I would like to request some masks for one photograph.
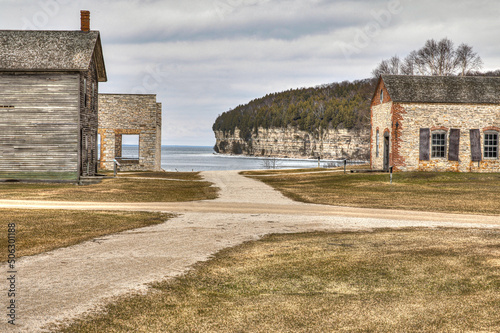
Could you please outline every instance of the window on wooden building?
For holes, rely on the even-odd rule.
[[[95,82],[92,82],[92,88],[91,101],[92,109],[95,111],[97,103],[95,101],[96,96],[95,95],[96,89]]]
[[[83,87],[84,103],[84,107],[87,107],[87,80],[88,79],[84,78],[83,83]]]
[[[431,146],[431,157],[434,158],[442,158],[446,157],[446,132],[442,131],[434,131],[433,133],[432,131]]]
[[[484,133],[484,158],[491,159],[497,159],[499,155],[498,154],[499,142],[498,138],[499,136],[498,132],[492,131],[488,131]]]

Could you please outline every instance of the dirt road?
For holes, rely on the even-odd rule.
[[[198,261],[209,259],[211,255],[222,249],[256,239],[270,233],[287,233],[320,230],[346,230],[391,227],[419,226],[426,227],[448,226],[465,227],[500,228],[500,217],[393,211],[389,210],[361,209],[305,204],[293,202],[261,182],[240,176],[235,172],[203,172],[204,179],[212,182],[222,190],[217,200],[183,203],[90,203],[0,200],[0,208],[104,210],[130,210],[176,212],[181,215],[162,224],[111,235],[70,247],[22,259],[18,263],[18,324],[14,330],[8,323],[4,314],[0,331],[38,332],[46,325],[58,321],[67,321],[89,310],[97,309],[112,297],[135,291],[147,291],[147,283],[182,274]],[[7,283],[2,283],[2,295],[6,295]],[[2,306],[6,306],[6,296],[2,296]],[[4,264],[2,268],[6,275],[7,268]]]

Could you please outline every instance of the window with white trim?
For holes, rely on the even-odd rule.
[[[484,134],[484,158],[487,159],[497,159],[499,155],[498,156],[499,144],[499,133],[495,131],[486,131]]]
[[[446,132],[444,131],[434,131],[433,133],[432,131],[431,142],[431,157],[434,158],[445,158],[446,156]]]

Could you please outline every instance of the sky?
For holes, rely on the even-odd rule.
[[[421,48],[427,39],[450,38],[457,46],[462,43],[470,44],[483,60],[483,71],[500,69],[500,2],[496,0],[343,0],[77,0],[0,0],[0,29],[25,30],[80,30],[80,10],[90,10],[91,30],[100,30],[108,81],[98,86],[101,93],[139,93],[156,94],[163,107],[162,145],[213,146],[215,142],[212,125],[219,114],[267,94],[303,87],[310,87],[339,81],[365,79],[382,60],[398,54],[402,59],[411,51]]]

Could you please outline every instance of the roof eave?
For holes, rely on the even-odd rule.
[[[96,67],[98,80],[100,82],[107,82],[107,76],[104,59],[103,54],[101,41],[100,37],[100,33],[97,31],[98,34],[95,47],[93,56]]]
[[[380,75],[377,82],[375,86],[376,88],[371,99],[371,104],[375,103],[374,102],[375,97],[378,92],[378,88],[380,84],[380,83],[382,80],[382,75]]]

